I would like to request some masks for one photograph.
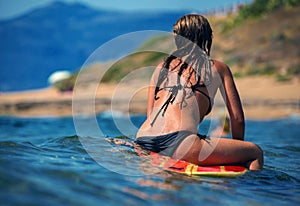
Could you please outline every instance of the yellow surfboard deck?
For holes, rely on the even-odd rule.
[[[151,152],[150,155],[151,164],[155,166],[157,166],[167,171],[169,171],[184,174],[191,176],[204,176],[225,177],[235,177],[243,174],[247,172],[247,169],[244,167],[236,165],[216,166],[201,166],[181,160],[177,160],[170,157],[164,156],[157,153]]]

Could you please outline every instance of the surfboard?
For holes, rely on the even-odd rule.
[[[183,174],[190,176],[202,176],[223,177],[236,177],[243,174],[247,172],[247,170],[245,167],[236,165],[226,165],[206,166],[202,166],[198,165],[182,160],[177,160],[167,156],[164,156],[154,152],[150,152],[150,160],[152,165],[162,168],[167,171]]]
[[[171,172],[182,174],[190,176],[199,176],[222,177],[236,177],[244,174],[248,171],[245,167],[237,165],[224,165],[206,166],[202,166],[191,163],[183,160],[179,160],[171,158],[172,157],[162,155],[158,153],[143,150],[139,147],[135,147],[133,143],[127,141],[127,140],[115,138],[108,138],[107,141],[113,144],[117,145],[126,146],[134,148],[135,152],[140,156],[148,159],[151,165],[158,167],[166,171]]]

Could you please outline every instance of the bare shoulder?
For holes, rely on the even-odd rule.
[[[164,66],[164,62],[159,63],[156,67],[156,70],[160,71]]]
[[[163,68],[164,64],[164,62],[160,62],[155,68],[154,72],[158,72]]]
[[[162,68],[164,64],[164,61],[160,62],[157,66],[158,68]]]
[[[162,62],[158,64],[154,70],[152,76],[152,81],[155,81],[156,82],[158,78],[160,72],[164,65],[164,62]]]
[[[212,60],[213,64],[215,67],[218,73],[223,77],[228,75],[231,76],[231,72],[229,66],[223,62],[216,60]]]

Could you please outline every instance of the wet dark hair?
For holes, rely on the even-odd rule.
[[[187,50],[192,49],[196,45],[192,45],[195,44],[203,50],[209,57],[212,43],[212,30],[209,23],[207,19],[201,15],[194,14],[190,14],[184,16],[177,20],[178,21],[174,24],[173,31],[175,35],[175,42],[178,50],[183,49]],[[188,40],[190,41],[185,41]]]
[[[171,94],[166,102],[156,116],[153,122],[154,122],[159,113],[163,110],[162,116],[164,115],[169,103],[173,103],[179,90],[188,87],[192,88],[193,86],[200,85],[208,85],[210,81],[211,77],[210,64],[209,56],[212,43],[212,30],[208,21],[205,17],[195,14],[190,14],[182,17],[178,19],[173,28],[174,38],[177,49],[170,55],[164,60],[163,67],[160,71],[155,91],[155,100],[158,100],[157,93],[162,89],[169,88]],[[162,84],[166,79],[168,83],[168,75],[170,71],[172,72],[176,69],[177,74],[177,85],[169,87],[165,86],[161,88]],[[185,85],[181,85],[180,78],[183,73],[187,68],[191,68],[189,70],[189,74],[186,80]],[[174,68],[170,68],[170,63],[175,59],[179,59],[179,64]],[[183,96],[181,102],[181,108],[185,102],[186,95],[186,91],[184,89]],[[191,83],[191,77],[196,73],[196,83]]]

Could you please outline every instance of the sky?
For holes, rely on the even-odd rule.
[[[230,5],[237,3],[246,2],[250,2],[253,0],[0,0],[0,20],[3,20],[13,18],[40,7],[44,7],[53,2],[58,1],[70,3],[73,2],[79,2],[89,6],[93,8],[100,9],[105,9],[126,11],[131,12],[131,11],[152,10],[191,10],[204,10],[210,10],[214,8],[219,8],[223,6]]]

